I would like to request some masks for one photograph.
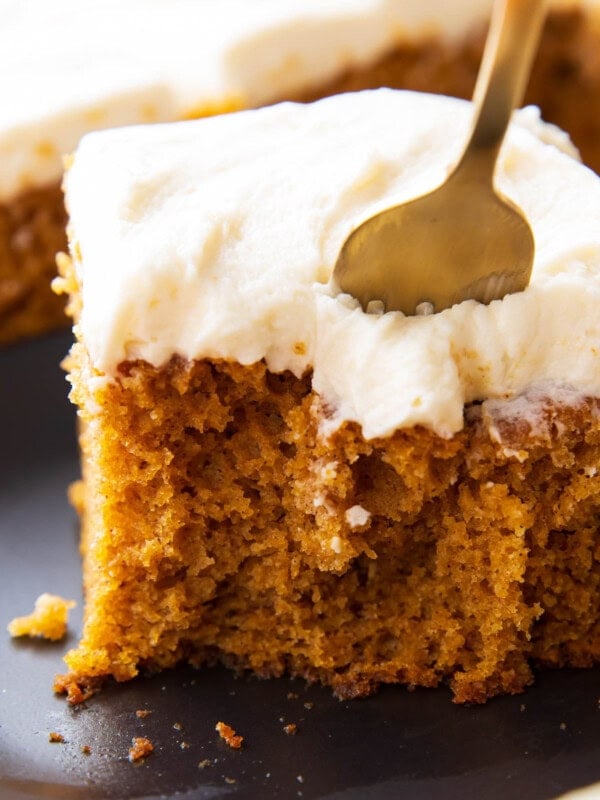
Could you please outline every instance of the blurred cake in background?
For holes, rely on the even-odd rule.
[[[66,248],[64,208],[60,188],[63,156],[73,150],[82,134],[95,129],[131,124],[177,120],[267,104],[284,99],[310,99],[351,89],[388,85],[466,96],[472,92],[491,2],[466,0],[305,0],[301,3],[288,0],[114,0],[6,0],[0,33],[0,178],[0,344],[47,330],[64,323],[63,302],[50,293],[49,284],[55,273],[55,252]],[[588,164],[600,166],[600,68],[597,2],[551,2],[551,9],[527,100],[541,106],[544,117],[568,129]]]

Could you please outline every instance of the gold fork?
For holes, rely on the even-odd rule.
[[[494,188],[494,175],[497,158],[513,109],[522,99],[544,19],[546,0],[496,0],[473,99],[475,120],[470,138],[461,158],[443,185],[420,198],[384,211],[362,223],[344,243],[335,266],[334,277],[340,290],[356,297],[365,310],[371,300],[383,301],[386,310],[399,310],[408,315],[437,312],[469,298],[485,303],[525,289],[530,279],[534,253],[534,238],[529,225],[520,210]]]

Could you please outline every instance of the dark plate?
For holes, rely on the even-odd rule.
[[[483,707],[456,707],[446,689],[409,691],[389,687],[368,700],[340,703],[326,690],[299,681],[239,679],[222,669],[196,671],[184,668],[107,689],[83,707],[72,709],[50,691],[53,675],[63,669],[61,657],[66,645],[12,640],[5,633],[0,636],[0,800],[39,798],[78,800],[173,797],[198,798],[335,798],[339,800],[380,800],[384,798],[458,799],[523,797],[529,800],[547,800],[566,790],[600,780],[600,670],[540,673],[536,685],[520,697],[494,699]],[[0,604],[2,629],[13,616],[27,612],[40,592],[54,592],[80,600],[67,646],[73,645],[81,626],[80,574],[75,517],[66,500],[65,489],[78,473],[73,414],[66,401],[67,386],[57,364],[68,348],[69,335],[61,334],[0,352]],[[155,753],[139,766],[127,761],[132,736],[148,736],[155,744]],[[220,742],[213,726],[222,719],[245,736],[244,749],[233,751]],[[49,731],[63,733],[65,744],[49,744]],[[297,722],[297,735],[285,735],[283,725]],[[136,717],[137,708],[154,712],[144,720]],[[82,745],[90,745],[91,755],[83,754]]]

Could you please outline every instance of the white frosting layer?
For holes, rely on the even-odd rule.
[[[0,39],[0,202],[29,187],[42,185],[61,177],[61,155],[72,151],[83,133],[100,128],[154,121],[167,121],[202,112],[229,102],[246,107],[277,100],[310,86],[321,85],[347,69],[373,61],[399,41],[436,33],[454,39],[485,18],[490,0],[379,0],[111,0],[1,0]]]
[[[459,155],[470,124],[471,104],[438,96],[381,90],[340,96],[307,106],[288,104],[193,122],[117,130],[85,136],[66,179],[67,203],[71,215],[72,249],[84,297],[80,329],[96,369],[110,374],[121,360],[139,357],[159,366],[175,352],[189,358],[228,358],[248,365],[264,357],[273,371],[314,369],[314,387],[336,412],[334,421],[356,419],[367,438],[388,434],[400,427],[422,424],[446,436],[463,427],[463,403],[478,399],[516,395],[532,385],[566,385],[600,396],[600,178],[548,141],[567,146],[565,137],[539,121],[533,108],[519,113],[509,132],[497,174],[497,185],[525,211],[535,234],[536,252],[532,283],[526,291],[485,306],[468,301],[431,317],[365,314],[349,296],[336,296],[328,283],[341,245],[353,228],[377,211],[422,194],[440,184]]]

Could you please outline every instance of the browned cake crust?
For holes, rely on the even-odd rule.
[[[62,303],[50,292],[49,283],[55,273],[54,260],[56,252],[66,249],[64,209],[58,186],[53,186],[23,195],[0,209],[0,344],[57,327],[65,323]],[[600,24],[591,14],[578,9],[552,12],[549,16],[525,102],[541,105],[544,118],[557,124],[569,132],[587,164],[600,172]],[[402,44],[374,65],[350,73],[324,87],[303,94],[295,99],[310,100],[341,92],[385,86],[454,95],[467,98],[471,96],[482,52],[484,32],[479,30],[459,45],[453,46],[436,39],[414,45]],[[201,107],[194,116],[204,116],[224,109]]]
[[[77,344],[70,362],[74,398],[82,410],[86,508],[83,544],[87,609],[83,641],[66,659],[71,672],[58,686],[75,696],[105,676],[128,680],[142,668],[171,666],[184,659],[196,664],[218,660],[268,676],[286,672],[330,685],[341,698],[368,695],[382,682],[432,686],[448,681],[458,702],[480,702],[498,693],[521,691],[532,679],[530,663],[587,666],[600,658],[600,539],[597,532],[600,507],[600,401],[569,394],[558,402],[539,395],[502,404],[489,402],[467,409],[464,431],[446,440],[424,429],[401,430],[390,438],[365,441],[356,425],[347,423],[326,440],[318,431],[330,412],[311,389],[311,376],[272,375],[262,363],[247,367],[225,362],[173,360],[158,370],[143,362],[121,364],[117,381],[93,385],[85,349]],[[344,512],[358,504],[372,513],[370,521],[353,529]]]

